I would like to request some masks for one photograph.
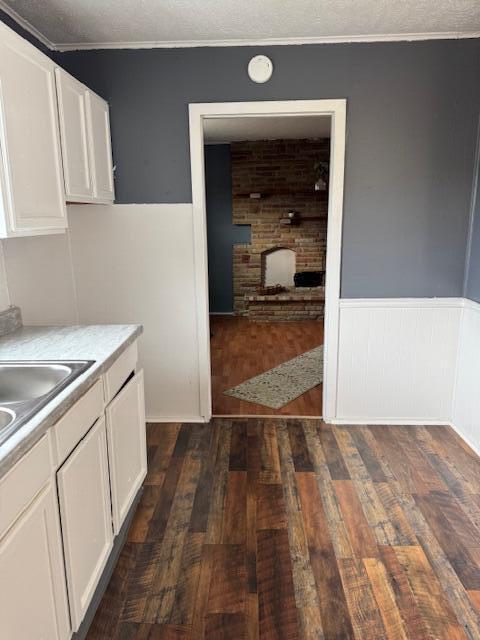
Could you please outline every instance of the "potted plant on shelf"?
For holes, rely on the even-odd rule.
[[[328,191],[329,171],[329,162],[325,161],[315,161],[314,166],[315,186],[314,184],[315,191]]]

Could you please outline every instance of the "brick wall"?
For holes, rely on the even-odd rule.
[[[248,297],[254,295],[262,282],[262,253],[277,246],[292,249],[296,252],[296,271],[311,270],[325,271],[327,220],[327,195],[325,191],[315,191],[314,162],[327,161],[329,157],[329,139],[315,140],[285,140],[231,143],[232,192],[233,224],[251,224],[251,243],[235,245],[233,254],[234,274],[234,309],[237,314],[249,314]],[[302,217],[321,216],[321,220],[303,221],[297,226],[285,226],[280,224],[280,220],[292,208]],[[298,312],[289,316],[288,307],[284,302],[284,313],[263,314],[268,319],[275,318],[281,320],[298,319]],[[312,315],[307,310],[302,317],[323,317],[323,305],[317,302],[311,305]],[[261,199],[249,199],[249,193],[262,193]]]

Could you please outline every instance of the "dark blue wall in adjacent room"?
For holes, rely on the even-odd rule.
[[[233,244],[250,243],[250,226],[232,225],[232,194],[231,171],[230,146],[226,145],[206,145],[205,150],[205,164],[207,224],[210,311],[216,313],[233,313]]]

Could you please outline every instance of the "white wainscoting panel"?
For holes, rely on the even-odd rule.
[[[73,205],[68,207],[69,226],[80,319],[81,323],[138,323],[144,325],[144,333],[139,342],[139,353],[145,375],[146,419],[168,421],[186,421],[201,420],[199,397],[199,381],[192,215],[192,204],[159,204],[133,205]]]
[[[480,304],[465,299],[461,323],[454,406],[452,423],[455,429],[472,448],[480,455]]]
[[[4,255],[10,301],[21,308],[24,325],[64,325],[77,323],[78,319],[68,233],[61,234],[3,239]]]
[[[413,423],[451,423],[455,374],[462,301],[458,299],[387,299],[345,300],[340,301],[337,421],[357,423]]]

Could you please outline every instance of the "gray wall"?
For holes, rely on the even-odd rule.
[[[341,295],[345,297],[462,296],[476,125],[480,96],[480,40],[289,46],[260,48],[273,58],[275,70],[272,80],[264,86],[251,83],[246,74],[247,61],[261,49],[249,47],[102,51],[48,54],[110,101],[118,202],[187,202],[191,200],[188,139],[188,102],[347,97],[348,101],[348,123]],[[475,269],[480,223],[477,216],[468,288],[471,292],[479,291]],[[36,41],[0,11],[0,18],[37,45]]]
[[[478,149],[479,157],[479,163],[478,163],[476,180],[474,184],[476,188],[472,195],[473,216],[470,243],[470,250],[466,267],[467,271],[466,276],[466,285],[464,295],[473,300],[480,303],[480,148]]]
[[[480,94],[480,40],[318,45],[255,48],[247,47],[70,52],[59,56],[60,63],[110,101],[115,162],[117,166],[117,197],[119,202],[191,202],[188,136],[188,103],[206,101],[335,98],[348,98],[348,122],[342,272],[342,296],[347,297],[455,296],[462,294],[476,124]],[[250,82],[245,71],[250,56],[261,51],[272,57],[275,71],[271,81],[263,86]]]
[[[207,223],[208,248],[209,294],[210,312],[229,313],[233,312],[233,243],[250,243],[250,226],[232,225],[232,194],[230,145],[207,145],[205,149],[205,168]]]

